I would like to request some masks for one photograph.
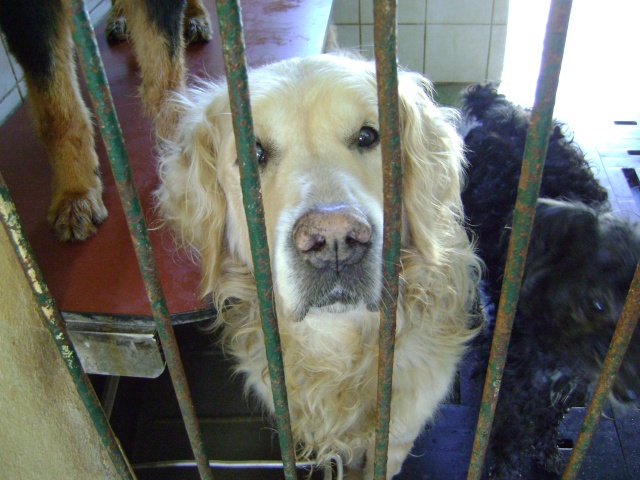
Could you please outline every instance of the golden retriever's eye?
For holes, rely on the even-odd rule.
[[[267,159],[265,151],[261,143],[257,142],[256,145],[256,159],[259,165],[264,165],[262,164],[266,163],[266,159]]]
[[[367,149],[375,147],[379,141],[379,135],[377,131],[371,127],[365,126],[360,129],[358,134],[357,141],[357,145],[359,148],[363,148]]]

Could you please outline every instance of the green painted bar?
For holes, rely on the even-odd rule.
[[[402,188],[401,144],[396,53],[396,0],[375,0],[374,5],[374,36],[380,129],[380,139],[383,162],[384,210],[384,235],[383,240],[384,262],[383,270],[385,286],[381,300],[382,310],[380,323],[378,370],[378,405],[375,441],[374,476],[376,480],[386,480],[388,446],[396,324],[396,315],[400,261],[402,202],[401,198]]]
[[[294,445],[292,436],[286,389],[284,368],[278,327],[272,295],[272,280],[259,176],[256,159],[256,143],[253,131],[244,44],[240,8],[237,1],[217,0],[217,11],[232,114],[237,153],[240,160],[241,184],[248,227],[258,295],[260,312],[265,340],[274,405],[285,476],[288,479],[296,479]]]
[[[572,2],[571,0],[552,0],[544,45],[541,67],[531,119],[530,127],[527,133],[524,155],[505,272],[486,378],[467,479],[480,479],[487,449],[502,377],[526,259],[529,241],[553,117],[553,113]]]
[[[77,391],[89,414],[105,448],[120,478],[133,480],[135,477],[130,469],[128,462],[113,432],[97,396],[89,379],[82,369],[77,355],[67,333],[65,324],[55,304],[36,261],[3,178],[0,174],[0,218],[2,222],[31,287],[40,309],[40,314],[52,337],[76,387]]]
[[[82,0],[73,0],[74,30],[73,36],[78,52],[88,88],[125,214],[138,261],[155,320],[167,364],[201,478],[212,479],[212,475],[186,378],[173,328],[162,290],[141,205],[132,176],[127,152],[125,147],[106,76],[91,23]]]
[[[568,463],[562,478],[564,480],[573,480],[577,477],[584,458],[587,453],[599,421],[605,408],[616,377],[640,317],[640,263],[637,268],[628,293],[623,310],[608,350],[599,379]]]

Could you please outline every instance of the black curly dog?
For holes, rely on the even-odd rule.
[[[551,134],[527,261],[490,443],[491,477],[500,479],[533,478],[531,471],[532,462],[548,472],[559,474],[563,467],[557,444],[557,428],[568,408],[585,404],[597,379],[640,255],[640,226],[611,214],[606,191],[595,178],[579,147],[563,133],[563,125],[555,122]],[[513,105],[490,84],[470,86],[463,95],[462,111],[475,124],[464,137],[469,165],[468,182],[462,196],[470,228],[478,239],[479,253],[487,265],[485,283],[488,301],[497,306],[506,256],[512,211],[515,203],[530,112]],[[613,389],[612,398],[626,404],[637,404],[640,391],[640,334],[636,330]]]

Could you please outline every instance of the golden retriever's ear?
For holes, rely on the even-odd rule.
[[[223,253],[225,249],[224,241],[226,208],[226,200],[218,181],[218,157],[220,150],[220,131],[216,122],[222,112],[215,112],[218,104],[222,110],[223,97],[220,91],[195,90],[189,93],[190,97],[181,97],[175,100],[177,108],[181,109],[183,113],[175,132],[174,139],[163,144],[159,162],[159,174],[162,186],[155,192],[160,215],[171,227],[181,245],[195,252],[199,257],[203,276],[202,283],[203,294],[208,294],[214,290],[219,279]]]
[[[436,106],[430,96],[432,86],[429,81],[420,75],[411,73],[399,73],[399,96],[402,131],[404,207],[409,238],[404,238],[404,243],[415,245],[422,255],[437,261],[442,246],[458,244],[459,226],[463,218],[460,195],[463,176],[464,157],[462,140],[453,127],[458,114],[453,110]]]

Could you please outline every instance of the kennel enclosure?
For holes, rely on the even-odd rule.
[[[81,4],[76,3],[76,42],[81,45],[84,68],[115,176],[120,190],[149,299],[165,359],[174,379],[174,384],[201,478],[213,478],[212,474],[174,336],[171,317],[162,292],[141,208],[126,160],[127,156],[115,112],[86,13]],[[526,156],[524,179],[516,208],[517,228],[507,269],[508,281],[498,317],[492,357],[470,467],[469,478],[480,478],[486,445],[509,337],[526,250],[526,239],[530,230],[547,140],[571,3],[559,0],[552,3],[544,57]],[[1,185],[3,222],[40,303],[41,312],[73,377],[77,390],[85,405],[121,478],[134,478],[134,474],[116,440],[75,354],[65,322],[58,313],[34,261],[5,185]],[[375,1],[376,40],[376,59],[379,71],[379,93],[386,176],[384,184],[394,188],[385,194],[386,216],[399,221],[399,146],[395,52],[395,3]],[[255,145],[250,125],[246,86],[246,72],[239,6],[232,2],[219,1],[218,18],[223,39],[224,58],[233,97],[237,95],[236,136],[243,169],[251,168]],[[386,452],[393,358],[394,306],[397,289],[399,244],[398,225],[390,228],[392,221],[385,221],[387,234],[385,271],[390,287],[381,333],[379,398],[380,402],[377,435],[376,478],[385,478]],[[606,402],[607,395],[638,316],[638,281],[634,279],[627,304],[585,423],[584,432],[577,442],[564,478],[575,478],[592,432]],[[265,330],[268,334],[272,382],[276,399],[279,438],[286,478],[296,478],[294,451],[289,428],[281,360],[278,355],[277,319],[273,318],[268,292],[270,275],[267,271],[257,274],[262,294]],[[263,232],[259,232],[262,221],[256,172],[244,172],[248,215],[256,229],[256,265],[269,265]]]

